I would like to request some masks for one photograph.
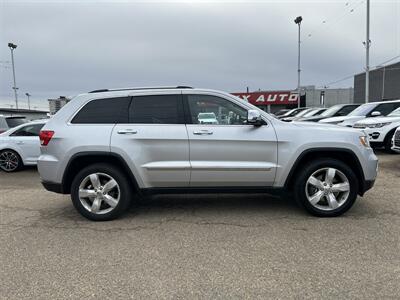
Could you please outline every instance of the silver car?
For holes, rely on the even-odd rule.
[[[337,216],[348,210],[352,206],[358,195],[362,195],[373,186],[377,173],[377,159],[369,145],[367,136],[362,132],[349,128],[313,123],[285,123],[246,102],[225,92],[184,87],[149,88],[110,90],[99,90],[77,96],[59,111],[45,126],[41,132],[41,155],[38,161],[38,167],[44,187],[51,191],[71,195],[73,204],[82,215],[92,220],[110,220],[122,214],[137,195],[160,193],[235,193],[260,192],[267,193],[290,192],[301,206],[314,215],[324,217]],[[202,124],[197,116],[202,113],[214,113],[217,120],[226,120],[217,124]]]

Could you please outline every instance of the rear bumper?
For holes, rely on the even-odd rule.
[[[47,190],[51,192],[59,193],[60,194],[64,194],[62,186],[62,184],[58,183],[51,182],[45,181],[40,182],[42,183],[43,187]]]

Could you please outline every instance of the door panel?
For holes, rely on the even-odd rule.
[[[170,125],[165,124],[161,125],[151,124],[117,124],[113,129],[111,141],[111,152],[117,153],[124,157],[125,159],[136,172],[137,178],[142,180],[143,188],[156,187],[181,187],[189,185],[190,170],[189,157],[189,149],[187,132],[184,124]],[[121,132],[129,132],[133,132],[129,134]]]
[[[190,161],[192,169],[191,176],[191,186],[268,186],[273,184],[276,170],[277,152],[276,136],[272,127],[265,125],[260,127],[256,127],[251,125],[232,125],[228,126],[222,125],[196,125],[187,125],[189,138],[190,150]],[[213,134],[203,135],[197,135],[195,132],[206,130]]]

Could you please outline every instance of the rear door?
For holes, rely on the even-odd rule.
[[[182,97],[181,92],[173,90],[162,94],[142,95],[137,95],[133,96],[129,109],[129,123],[116,124],[113,130],[111,140],[111,151],[120,154],[134,171],[135,176],[141,188],[164,187],[184,187],[189,185],[190,170],[188,137],[184,120]]]
[[[272,125],[266,122],[261,126],[254,126],[246,123],[247,119],[247,109],[238,103],[221,96],[213,95],[193,94],[189,91],[184,91],[186,112],[188,116],[187,126],[190,148],[191,178],[190,185],[194,187],[208,187],[212,186],[227,187],[253,186],[264,187],[272,185],[274,181],[277,165],[277,139]],[[203,124],[198,116],[206,113],[215,113],[217,124]]]

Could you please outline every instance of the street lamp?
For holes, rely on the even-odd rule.
[[[301,23],[303,19],[301,18],[303,17],[299,16],[293,21],[298,25],[298,82],[297,86],[298,98],[298,107],[300,107],[300,101],[301,97],[300,90],[300,71],[301,73],[300,64],[300,42],[301,44],[300,33]]]
[[[13,52],[17,47],[18,46],[10,42],[9,44],[8,42],[8,47],[10,48],[11,54],[12,65],[13,73],[13,79],[14,85],[13,87],[15,96],[16,108],[17,110],[18,108],[18,100],[17,89],[18,89],[16,85],[15,66],[14,68],[14,57]]]
[[[28,100],[28,108],[30,111],[30,98],[31,94],[27,93],[24,94],[27,96]]]

